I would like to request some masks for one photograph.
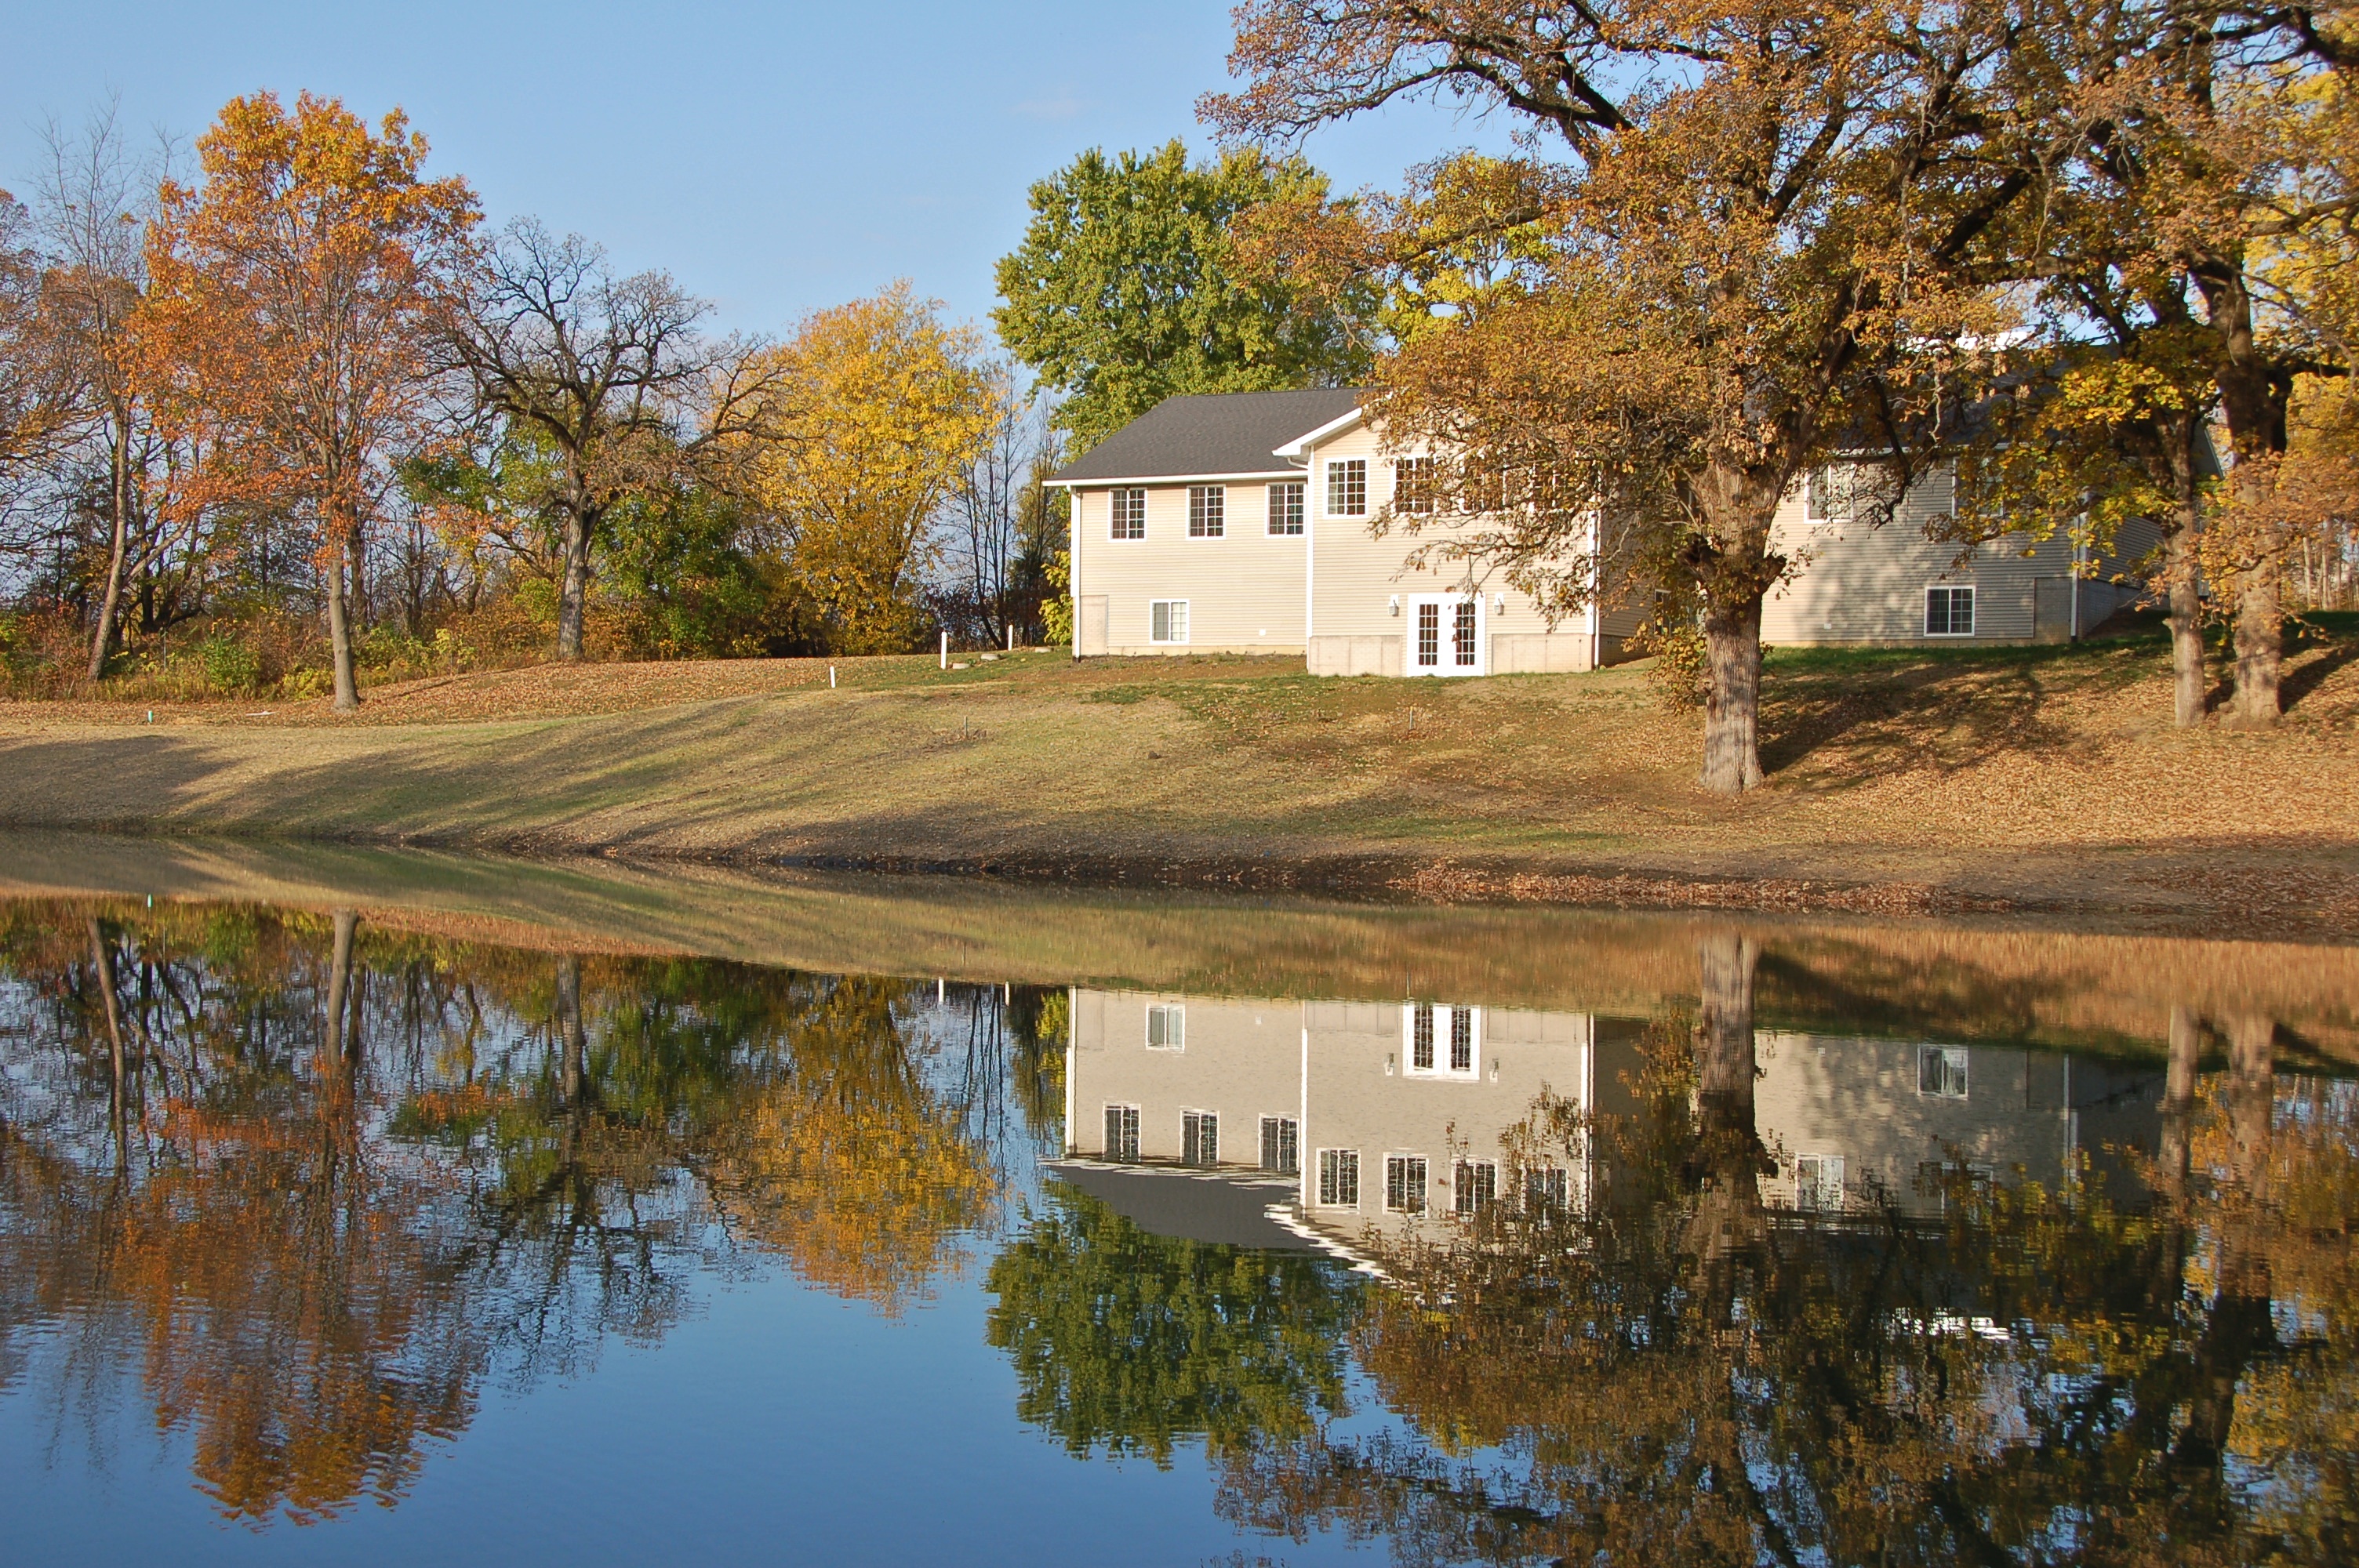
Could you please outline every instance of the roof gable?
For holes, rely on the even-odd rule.
[[[1181,395],[1167,399],[1050,477],[1050,482],[1070,483],[1182,477],[1278,474],[1294,471],[1275,451],[1355,410],[1363,393],[1357,388],[1317,388],[1294,391]]]

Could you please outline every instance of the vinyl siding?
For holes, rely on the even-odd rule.
[[[2072,546],[2061,536],[2037,542],[2016,535],[1971,549],[1962,563],[1957,542],[1930,537],[1928,530],[1947,516],[1953,500],[1951,478],[1945,470],[1930,476],[1905,495],[1891,522],[1879,528],[1854,522],[1810,522],[1800,485],[1781,503],[1773,524],[1772,546],[1798,564],[1787,580],[1772,590],[1764,606],[1763,642],[1790,644],[1869,643],[2029,643],[2060,632],[2037,618],[2039,579],[2065,585],[2072,574]],[[1925,590],[1934,586],[1971,586],[1976,590],[1973,638],[1925,636]],[[2081,627],[2086,632],[2132,596],[2104,581],[2131,564],[2119,553],[2092,563],[2096,580],[2082,580]],[[2147,546],[2125,540],[2133,558]]]
[[[1146,538],[1112,540],[1110,490],[1079,490],[1074,496],[1079,593],[1085,599],[1104,597],[1108,654],[1120,654],[1238,652],[1301,654],[1304,649],[1304,537],[1267,535],[1266,484],[1251,481],[1227,485],[1226,534],[1218,539],[1189,536],[1190,488],[1185,485],[1147,487]],[[1157,600],[1186,600],[1190,605],[1188,643],[1183,646],[1151,641],[1150,604]]]
[[[1394,499],[1393,456],[1365,424],[1343,431],[1312,450],[1308,495],[1310,527],[1316,539],[1312,567],[1312,636],[1330,646],[1313,652],[1313,673],[1400,675],[1409,633],[1406,611],[1395,612],[1392,599],[1462,590],[1469,579],[1470,562],[1439,562],[1424,570],[1411,570],[1406,561],[1414,551],[1451,536],[1446,524],[1412,535],[1397,528],[1382,539],[1371,536],[1370,520]],[[1498,570],[1474,562],[1470,568],[1484,592],[1484,633],[1491,644],[1486,668],[1493,672],[1589,668],[1594,611],[1549,626],[1530,597],[1508,586]],[[1325,463],[1358,458],[1368,461],[1368,515],[1327,515]]]

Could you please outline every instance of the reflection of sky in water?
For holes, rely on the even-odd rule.
[[[555,960],[491,948],[359,946],[370,1079],[353,1120],[373,1189],[395,1195],[335,1219],[402,1230],[414,1252],[351,1250],[415,1306],[375,1321],[362,1378],[390,1400],[415,1398],[418,1463],[341,1493],[264,1509],[261,1528],[223,1519],[202,1421],[160,1408],[156,1345],[230,1345],[297,1389],[304,1372],[207,1305],[299,1314],[284,1302],[106,1271],[158,1266],[140,1254],[76,1275],[57,1260],[83,1243],[40,1233],[19,1199],[49,1179],[77,1200],[39,1211],[87,1239],[125,1223],[114,1208],[172,1164],[176,1136],[134,1120],[112,1176],[119,1135],[90,1002],[81,915],[46,934],[18,925],[0,979],[0,1536],[7,1561],[1319,1561],[1450,1555],[1495,1527],[1501,1552],[1585,1484],[1626,1487],[1645,1470],[1601,1447],[1617,1437],[1658,1438],[1685,1413],[1651,1384],[1726,1402],[1725,1488],[1740,1476],[1781,1556],[1839,1561],[1825,1455],[1793,1433],[1831,1409],[1818,1368],[1867,1343],[1885,1353],[1858,1399],[1966,1432],[1973,1456],[2048,1445],[2139,1421],[2137,1378],[2226,1355],[2210,1303],[2222,1281],[2262,1281],[2236,1360],[2245,1407],[2212,1467],[2250,1528],[2286,1531],[2295,1560],[2314,1560],[2323,1522],[2347,1524],[2349,1458],[2283,1442],[2347,1399],[2349,1252],[2297,1253],[2277,1234],[2206,1217],[2178,1240],[2184,1275],[2156,1274],[2167,1308],[2133,1355],[2092,1303],[2110,1269],[2152,1266],[2144,1188],[2123,1184],[2180,1147],[2189,1179],[2225,1190],[2249,1176],[2255,1137],[2274,1139],[2278,1196],[2349,1169],[2359,1098],[2352,1083],[2279,1071],[2240,1091],[2217,1041],[2192,1109],[2165,1114],[2158,1058],[2056,1055],[1762,1025],[1741,1109],[1674,1078],[1639,1092],[1690,1016],[1483,1009],[1477,1039],[1488,1072],[1464,1085],[1409,1084],[1414,1013],[1397,1002],[1297,1004],[1190,998],[1185,1054],[1150,1053],[1144,993],[851,980],[658,960],[582,959],[587,1071],[602,1086],[578,1112],[557,1089],[569,1071]],[[1220,1136],[1226,1164],[1254,1165],[1247,1093],[1284,1098],[1299,1060],[1299,1160],[1365,1116],[1362,1191],[1373,1195],[1391,1130],[1382,1116],[1522,1099],[1565,1062],[1620,1116],[1574,1218],[1482,1233],[1482,1253],[1387,1272],[1416,1299],[1333,1263],[1297,1255],[1282,1265],[1139,1232],[1044,1173],[1042,1161],[1092,1152],[1100,1096],[1138,1098],[1159,1135],[1176,1139],[1183,1107],[1250,1067],[1277,1087],[1240,1091]],[[314,1095],[325,925],[277,948],[285,984],[248,973],[233,1026],[209,1050],[268,1019],[277,1077],[207,1125],[281,1129],[297,1170],[328,1126]],[[1035,1424],[1018,1348],[995,1348],[1012,1302],[1036,1350],[1149,1342],[1175,1362],[1125,1392],[1120,1354],[1053,1360],[1071,1401]],[[2046,1498],[2008,1549],[2071,1555],[2118,1528],[2103,1487]],[[1169,1464],[1124,1423],[1141,1411],[1136,1389],[1175,1389],[1195,1413],[1172,1424]],[[2087,1226],[2100,1278],[2043,1295],[2071,1255],[2049,1258],[2042,1235]],[[419,974],[492,977],[465,1004],[419,1023]],[[1910,1185],[1928,1149],[1973,1178],[1940,1191]],[[1703,1193],[1719,1237],[1697,1247],[1678,1206]],[[1387,1245],[1335,1216],[1311,1216],[1328,1241]],[[964,1171],[974,1201],[929,1192],[929,1173]],[[1975,1227],[2006,1232],[1989,1256],[2017,1272],[1994,1288]],[[958,1156],[896,1174],[889,1155],[912,1147]],[[207,1194],[191,1178],[169,1215],[201,1220]],[[1799,1161],[1838,1173],[1807,1206]],[[256,1249],[291,1290],[306,1260]],[[1312,1404],[1282,1443],[1239,1443]],[[1084,1310],[1138,1313],[1136,1322],[1093,1323]]]

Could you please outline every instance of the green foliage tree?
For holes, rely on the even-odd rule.
[[[1367,373],[1374,294],[1362,290],[1321,298],[1275,277],[1245,278],[1231,264],[1231,227],[1243,213],[1275,203],[1317,205],[1326,195],[1327,178],[1298,156],[1274,159],[1248,150],[1190,165],[1183,144],[1176,139],[1151,154],[1088,152],[1030,190],[1032,219],[1020,246],[996,265],[996,283],[1004,302],[992,317],[1006,346],[1049,386],[1067,394],[1057,421],[1083,450],[1169,395],[1351,384]]]
[[[994,1261],[986,1282],[997,1299],[987,1319],[990,1344],[1011,1354],[1020,1380],[1019,1415],[1060,1437],[1072,1453],[1137,1454],[1167,1465],[1176,1441],[1201,1434],[1216,1452],[1261,1437],[1283,1442],[1309,1436],[1321,1418],[1345,1413],[1343,1340],[1360,1305],[1361,1281],[1328,1261],[1159,1237],[1141,1229],[1095,1199],[1068,1190]]]

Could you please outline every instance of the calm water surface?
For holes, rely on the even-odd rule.
[[[1209,962],[1192,989],[843,974],[471,940],[430,921],[226,903],[50,898],[0,904],[0,1558],[9,1562],[820,1562],[2035,1563],[2359,1562],[2359,999],[2321,979],[2343,956],[2212,957],[2179,983],[2152,948],[1859,946],[1707,927],[1524,960],[1484,926],[1485,960],[1459,968],[1290,950],[1281,979]]]

